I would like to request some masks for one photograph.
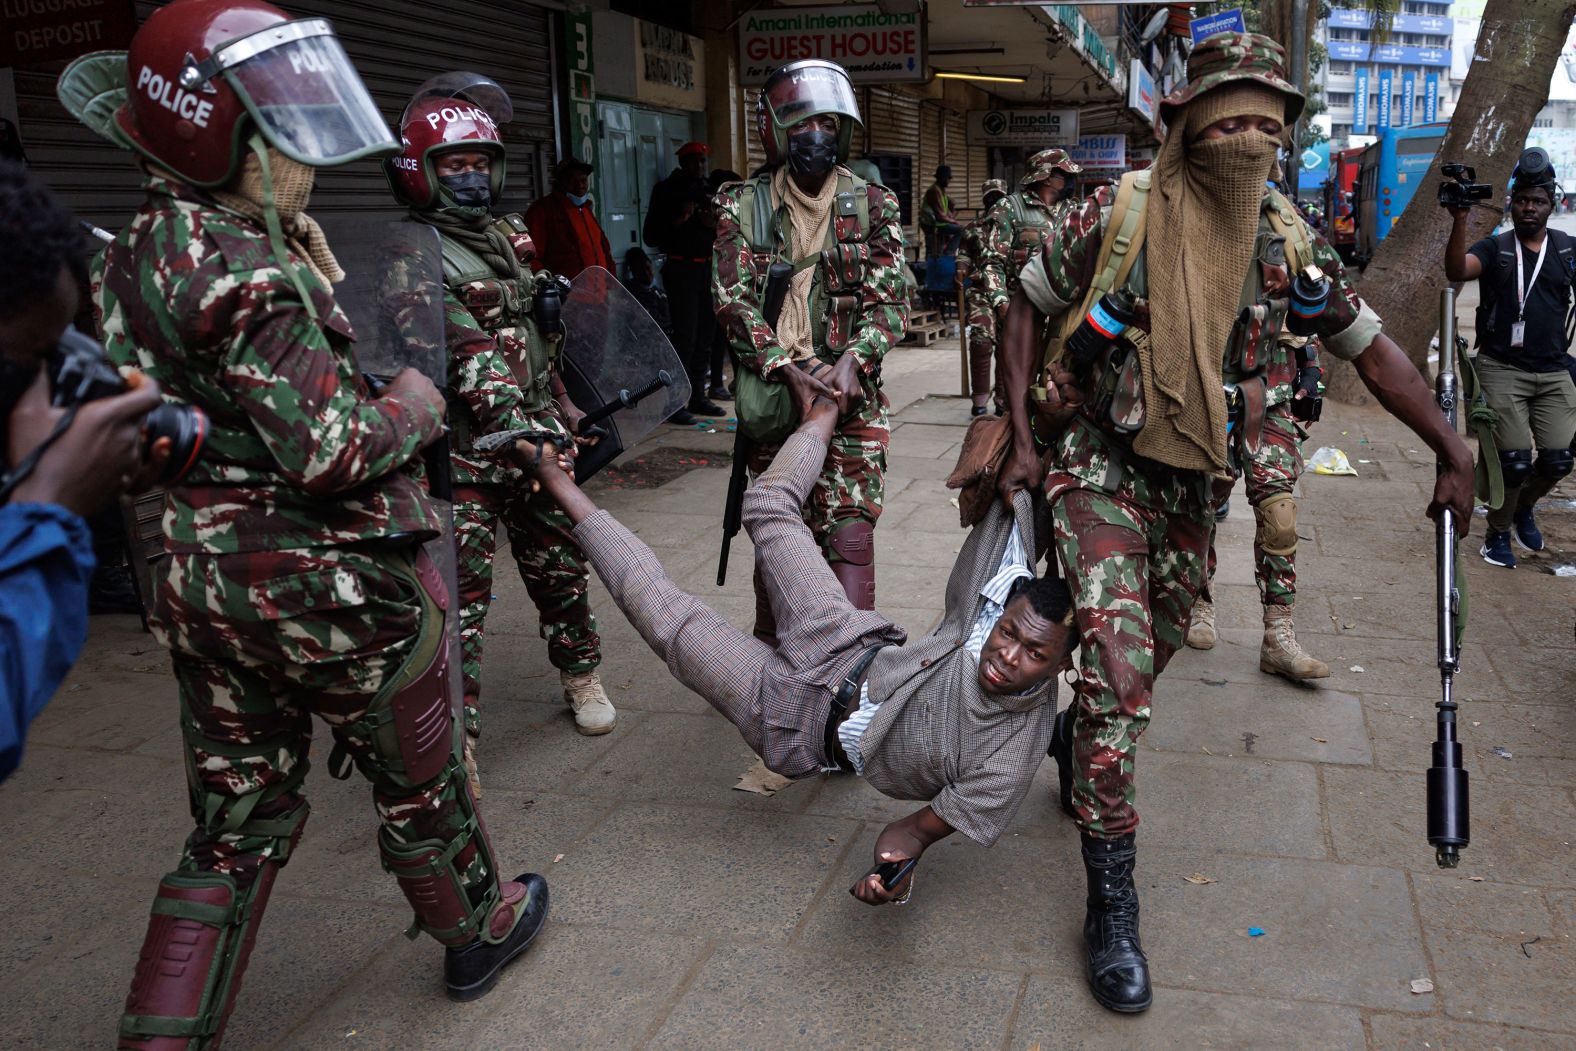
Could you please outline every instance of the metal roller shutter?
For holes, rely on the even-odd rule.
[[[871,154],[908,156],[918,161],[920,137],[920,99],[893,88],[873,86],[868,89],[864,107]],[[910,220],[905,231],[909,245],[917,244],[918,216],[921,198],[930,180],[930,173],[913,170],[911,191],[912,201]]]
[[[471,69],[494,78],[511,93],[516,119],[502,128],[510,168],[502,209],[522,210],[546,189],[546,175],[556,158],[553,88],[553,35],[550,11],[519,0],[450,0],[438,18],[430,5],[409,0],[292,0],[288,10],[294,15],[328,17],[392,128],[412,90],[433,74],[456,69]],[[63,63],[14,70],[22,137],[31,164],[80,216],[116,230],[141,203],[140,178],[131,155],[104,142],[69,115],[55,97],[55,82]],[[353,213],[398,213],[378,164],[366,161],[320,172],[310,208],[314,215]],[[139,22],[161,5],[138,3]],[[476,26],[486,26],[485,48],[479,48]]]
[[[917,155],[915,177],[917,193],[923,194],[932,182],[936,168],[949,160],[942,152],[942,110],[932,102],[921,102],[919,110],[919,136],[917,142]],[[955,207],[964,202],[965,191],[958,178],[959,172],[955,169],[953,182],[947,189]]]
[[[758,132],[757,117],[758,98],[760,89],[756,87],[746,87],[741,90],[741,109],[744,119],[744,138],[746,146],[746,171],[739,173],[747,177],[766,163],[765,150]]]

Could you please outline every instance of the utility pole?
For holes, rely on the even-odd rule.
[[[1292,84],[1306,95],[1307,91],[1308,50],[1307,29],[1308,0],[1292,0],[1290,39],[1289,71]],[[1291,197],[1294,203],[1298,196],[1301,161],[1301,118],[1292,128],[1290,161],[1286,175]]]

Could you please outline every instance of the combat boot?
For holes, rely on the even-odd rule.
[[[583,674],[560,673],[561,682],[564,688],[564,699],[573,708],[577,731],[583,735],[591,736],[605,734],[612,731],[616,724],[616,712],[605,692],[598,673],[593,670]]]
[[[1260,672],[1275,674],[1297,681],[1325,678],[1331,673],[1328,665],[1307,653],[1296,639],[1293,621],[1293,607],[1284,605],[1264,605],[1264,634],[1261,649]]]
[[[1136,858],[1135,836],[1131,833],[1115,839],[1101,839],[1082,832],[1081,839],[1087,882],[1086,916],[1084,927],[1086,950],[1086,978],[1094,998],[1105,1008],[1124,1014],[1145,1011],[1153,1002],[1150,978],[1139,935],[1139,903],[1133,876]]]
[[[1192,648],[1203,650],[1210,650],[1216,645],[1217,639],[1214,607],[1209,600],[1197,598],[1193,607],[1190,621],[1185,638],[1186,645]]]
[[[1072,734],[1073,708],[1069,706],[1054,717],[1053,734],[1047,753],[1055,762],[1057,769],[1059,807],[1067,816],[1076,819],[1076,813],[1072,804],[1072,783],[1073,775]]]

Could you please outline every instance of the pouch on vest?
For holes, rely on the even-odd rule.
[[[869,261],[869,246],[863,243],[840,243],[822,252],[822,271],[826,289],[833,292],[855,292],[861,290]]]
[[[1142,354],[1148,353],[1148,335],[1139,331],[1137,339],[1132,340],[1133,346],[1115,373],[1108,412],[1109,421],[1120,433],[1133,434],[1142,429],[1146,419],[1144,405],[1140,359]]]

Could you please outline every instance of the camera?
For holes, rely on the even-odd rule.
[[[65,408],[124,393],[128,388],[124,379],[107,360],[97,342],[73,328],[67,328],[46,363],[54,407]],[[193,405],[165,402],[149,413],[144,422],[144,456],[155,440],[168,436],[172,441],[170,458],[157,483],[168,484],[181,479],[197,461],[207,436],[208,422],[206,415]]]
[[[1553,183],[1557,181],[1557,174],[1551,159],[1544,149],[1536,147],[1524,149],[1512,174],[1512,182],[1532,185]]]
[[[1494,191],[1492,185],[1475,183],[1475,168],[1461,163],[1446,163],[1441,165],[1442,181],[1438,190],[1438,204],[1443,207],[1468,207],[1473,201],[1489,199]]]

